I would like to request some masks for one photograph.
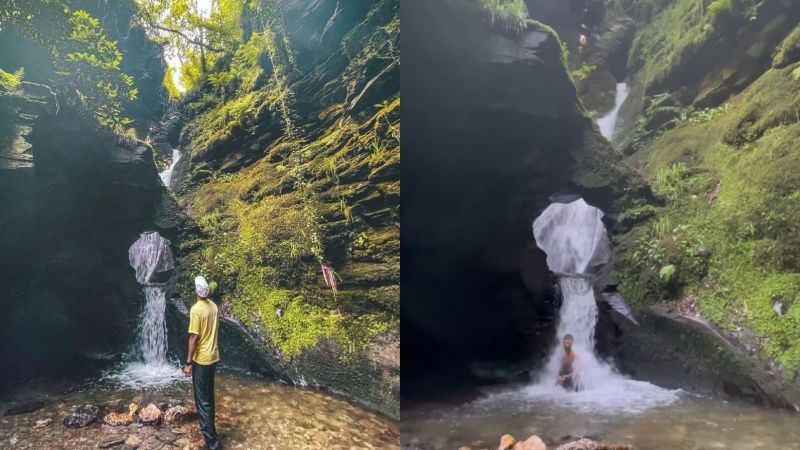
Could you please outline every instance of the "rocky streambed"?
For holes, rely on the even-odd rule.
[[[123,449],[203,449],[204,443],[198,427],[189,379],[156,390],[119,389],[101,382],[88,384],[78,389],[66,389],[62,386],[28,387],[18,390],[0,401],[0,448],[28,449],[57,448],[84,449],[108,448]],[[345,400],[315,391],[305,390],[228,373],[217,374],[216,387],[217,429],[226,448],[269,449],[311,449],[334,448],[383,449],[399,448],[399,432],[395,423],[381,416],[353,405]]]

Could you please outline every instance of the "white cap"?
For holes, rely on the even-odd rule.
[[[195,290],[196,294],[202,298],[207,298],[209,294],[209,286],[206,280],[203,276],[197,276],[195,279]]]

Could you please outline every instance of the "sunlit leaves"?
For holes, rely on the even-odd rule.
[[[24,70],[25,69],[21,68],[16,71],[12,73],[7,72],[1,69],[0,70],[0,87],[6,90],[13,90],[17,88],[22,81],[24,74]]]
[[[120,70],[122,55],[115,41],[109,40],[98,19],[83,10],[72,10],[67,0],[10,0],[0,5],[0,30],[13,25],[13,32],[40,45],[51,54],[58,78],[52,82],[57,94],[69,98],[85,112],[94,116],[100,124],[112,128],[124,125],[130,121],[123,117],[123,104],[136,98],[138,92],[133,86],[133,79]]]

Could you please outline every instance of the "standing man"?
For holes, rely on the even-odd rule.
[[[190,311],[190,315],[188,347],[188,355],[183,367],[184,376],[192,376],[194,397],[200,424],[200,429],[203,435],[208,449],[216,450],[222,447],[218,439],[215,426],[214,380],[216,367],[219,360],[218,339],[218,309],[216,304],[208,299],[211,290],[208,283],[204,277],[198,275],[195,279],[196,301]]]

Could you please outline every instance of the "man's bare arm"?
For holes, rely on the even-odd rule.
[[[186,361],[187,362],[193,361],[193,357],[196,351],[197,346],[197,342],[199,338],[199,335],[193,333],[189,333],[188,344],[188,353]]]
[[[186,361],[190,364],[184,365],[183,370],[185,376],[191,376],[191,362],[196,351],[197,346],[197,342],[199,338],[199,335],[193,333],[189,333],[188,342],[188,355]]]

